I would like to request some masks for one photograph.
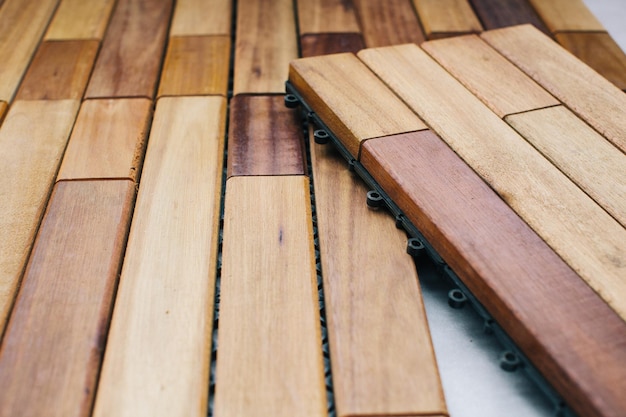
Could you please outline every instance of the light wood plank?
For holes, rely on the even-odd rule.
[[[535,9],[550,31],[553,33],[565,31],[604,31],[606,30],[598,20],[587,7],[583,0],[528,0]]]
[[[207,406],[219,216],[223,157],[226,101],[221,97],[160,98],[157,106],[123,268],[94,411],[94,416],[187,416],[194,417],[206,416]]]
[[[0,333],[4,327],[38,227],[48,200],[49,194],[79,107],[79,100],[67,100],[65,101],[18,101],[12,105],[0,130],[0,178],[4,179],[0,184]]]
[[[223,417],[234,416],[327,416],[322,357],[318,299],[308,178],[304,176],[259,177],[234,177],[227,180],[226,189],[219,325],[218,336],[219,345],[216,369],[216,386],[214,415]]]
[[[356,159],[359,155],[361,143],[370,138],[426,129],[426,125],[412,112],[361,62],[352,53],[299,59],[289,65],[289,80],[303,96],[308,105],[320,116],[334,133],[346,139],[344,145]]]
[[[20,416],[85,417],[90,416],[112,306],[135,194],[135,186],[130,180],[98,181],[63,182],[56,185],[40,229],[4,339],[0,356],[0,417]]]
[[[301,36],[300,41],[301,53],[303,57],[310,57],[329,54],[349,52],[355,53],[366,47],[361,33],[329,33],[327,34],[310,34]]]
[[[302,35],[310,34],[333,33],[341,33],[348,32],[359,33],[360,29],[357,20],[353,0],[297,0],[297,11],[299,26],[299,33]]]
[[[626,152],[626,95],[615,86],[532,26],[525,25],[485,32],[481,35],[485,40],[586,121],[623,151]],[[530,43],[533,48],[527,48]]]
[[[357,6],[359,19],[361,23],[365,42],[368,47],[374,47],[405,43],[422,43],[425,39],[423,32],[410,0],[388,0],[384,1],[370,0],[353,0]]]
[[[477,16],[486,30],[499,28],[524,24],[532,24],[543,32],[548,33],[548,29],[530,4],[528,0],[469,0]]]
[[[158,96],[207,95],[227,95],[230,60],[230,36],[186,36],[184,37],[170,37],[159,89]]]
[[[230,35],[231,31],[231,20],[232,0],[177,0],[171,26],[170,33],[170,37],[179,36],[223,35]]]
[[[88,1],[80,0],[61,0],[58,8],[45,35],[45,40],[64,40],[91,39],[102,40],[116,0],[92,0]]]
[[[292,0],[278,0],[270,2],[259,2],[255,0],[238,0],[237,27],[235,54],[235,62],[233,94],[248,93],[284,93],[284,83],[287,78],[288,66],[290,62],[298,57],[297,38]]]
[[[580,276],[619,314],[626,319],[626,301],[622,296],[626,291],[626,230],[511,128],[494,114],[415,44],[402,46],[363,50],[358,55],[471,166]]]
[[[87,100],[83,102],[57,177],[58,180],[93,179],[126,178],[138,182],[144,154],[148,131],[150,127],[152,108],[152,103],[149,99],[139,98],[137,99],[109,99]]]
[[[477,33],[482,31],[482,27],[471,7],[468,0],[413,0],[414,5],[428,39],[433,39],[471,33]]]

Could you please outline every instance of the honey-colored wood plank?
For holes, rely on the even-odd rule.
[[[257,175],[306,175],[306,159],[304,141],[301,121],[298,113],[285,107],[283,95],[257,96],[239,95],[232,98],[230,105],[230,116],[228,142],[228,176]]]
[[[362,50],[359,56],[475,170],[606,302],[626,320],[626,302],[621,295],[626,293],[626,230],[510,127],[492,112],[416,45],[402,46]]]
[[[425,39],[424,34],[411,4],[410,0],[391,0],[387,1],[367,0],[353,0],[357,6],[358,14],[362,26],[363,36],[368,47],[384,46],[405,43],[422,43]]]
[[[227,95],[230,60],[230,36],[186,36],[184,37],[170,37],[159,89],[158,96],[209,95]]]
[[[298,57],[297,38],[293,6],[293,2],[289,0],[278,0],[270,2],[259,2],[255,0],[238,0],[234,79],[233,94],[248,93],[284,93],[284,83],[287,78],[288,66],[290,62]]]
[[[579,60],[531,25],[523,25],[510,28],[493,30],[481,35],[486,41],[520,68],[622,150],[626,153],[626,95],[615,86]],[[534,45],[530,49],[527,45]]]
[[[125,178],[138,182],[144,154],[148,131],[150,127],[152,108],[152,102],[144,97],[134,99],[100,99],[84,101],[79,112],[57,179],[64,180]]]
[[[423,233],[510,336],[579,415],[596,416],[620,415],[626,406],[621,387],[626,376],[626,367],[622,366],[626,358],[626,323],[603,302],[499,197],[493,190],[442,141],[428,130],[399,136],[371,140],[364,144],[362,163],[409,218]]]
[[[299,33],[302,35],[311,34],[352,32],[359,33],[360,29],[357,20],[353,0],[297,0],[297,11],[299,26]]]
[[[216,368],[216,385],[214,415],[219,416],[327,416],[327,411],[321,345],[319,310],[308,178],[304,176],[257,176],[253,177],[233,177],[228,180],[226,186],[219,325],[218,336],[219,345]]]
[[[40,229],[3,342],[0,361],[0,416],[89,416],[97,383],[101,358],[105,345],[107,329],[125,244],[135,192],[134,184],[127,180],[112,181],[95,181],[63,182],[56,185]]]
[[[533,7],[530,5],[529,0],[469,0],[472,6],[483,27],[487,30],[524,24],[532,24],[543,32],[548,33],[548,29],[539,17]]]
[[[0,101],[0,127],[1,125],[8,108],[8,104],[6,102]]]
[[[414,262],[406,253],[407,235],[396,228],[393,221],[386,212],[369,210],[365,204],[366,186],[348,171],[346,163],[332,147],[311,142],[317,219],[324,285],[324,298],[330,350],[335,404],[338,416],[377,415],[383,416],[392,415],[447,415],[446,409]]]
[[[207,406],[218,236],[226,106],[226,99],[221,97],[160,98],[157,105],[126,253],[94,410],[94,416],[186,416],[195,417],[206,416]]]
[[[92,0],[88,1],[80,0],[61,0],[58,8],[45,35],[45,40],[64,40],[91,39],[102,40],[108,24],[115,1],[116,0]]]
[[[471,33],[477,33],[482,31],[482,26],[473,11],[468,0],[412,0],[425,32],[427,39],[435,39]]]
[[[426,42],[421,47],[434,58],[467,88],[500,117],[504,117],[509,114],[522,112],[561,104],[523,72],[492,48],[476,35],[463,36]]]
[[[23,80],[16,96],[17,100],[45,100],[82,99],[99,47],[99,42],[95,40],[79,40],[77,41],[46,41],[41,44]]]
[[[327,34],[310,34],[301,36],[300,41],[301,53],[303,57],[310,57],[329,54],[350,52],[355,53],[364,48],[365,44],[361,33],[329,33]]]
[[[605,31],[604,27],[587,7],[583,0],[528,0],[532,5],[551,32],[553,33],[565,31]]]
[[[304,98],[308,105],[324,120],[326,125],[336,134],[346,138],[344,144],[348,151],[357,159],[363,141],[371,138],[425,129],[428,127],[412,112],[361,62],[352,53],[341,54],[300,59],[291,63],[289,69],[289,80]]]
[[[4,328],[42,215],[45,209],[53,182],[57,171],[79,107],[79,100],[66,100],[64,101],[18,101],[13,104],[0,130],[0,153],[1,157],[0,170],[0,197],[0,332]]]
[[[231,31],[231,20],[232,0],[177,0],[171,26],[170,33],[170,37],[179,36],[223,35],[230,35]]]
[[[10,103],[38,45],[41,37],[57,5],[60,0],[5,0],[0,9],[0,63],[0,100]]]
[[[153,98],[160,71],[172,6],[172,0],[119,0],[114,11],[99,54],[86,94],[86,98],[135,97],[142,97]]]

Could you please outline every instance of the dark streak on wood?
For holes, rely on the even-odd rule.
[[[325,34],[312,34],[302,35],[300,38],[302,57],[308,57],[337,53],[350,52],[355,53],[365,48],[363,37],[358,33],[329,33]]]

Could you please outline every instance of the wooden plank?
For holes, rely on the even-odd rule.
[[[91,39],[102,40],[109,21],[115,0],[92,0],[88,1],[78,0],[61,0],[58,8],[45,35],[45,40],[64,40]]]
[[[482,31],[482,27],[471,7],[468,0],[413,0],[414,5],[428,39],[435,39],[471,33],[478,33]]]
[[[0,353],[0,416],[89,416],[97,383],[101,358],[105,345],[107,330],[125,244],[135,192],[134,183],[126,180],[112,181],[61,182],[56,185],[34,247]]]
[[[231,35],[231,22],[232,0],[177,0],[171,26],[170,33],[170,37],[179,36],[225,35]]]
[[[580,416],[618,416],[626,407],[626,402],[621,389],[626,373],[626,367],[618,365],[626,362],[626,325],[505,203],[444,143],[428,130],[369,141],[364,144],[362,163],[450,265],[511,337]]]
[[[108,99],[86,100],[82,105],[56,180],[97,179],[126,178],[138,183],[147,137],[150,126],[152,111],[152,103],[149,99],[138,98],[136,99]]]
[[[216,368],[216,386],[214,412],[215,416],[327,416],[322,357],[319,311],[308,178],[304,176],[257,176],[253,177],[235,177],[228,179],[226,186],[219,325],[218,335],[219,347]]]
[[[35,235],[48,200],[49,194],[77,113],[79,105],[78,100],[64,101],[18,101],[12,105],[0,130],[0,152],[3,161],[0,165],[0,192],[0,332],[5,326]]]
[[[349,52],[355,53],[364,48],[365,44],[361,33],[329,33],[327,34],[310,34],[301,36],[300,41],[301,53],[303,57],[309,57],[329,54]]]
[[[230,104],[230,117],[228,147],[228,166],[227,173],[228,177],[246,175],[306,175],[306,153],[300,118],[298,114],[284,105],[284,96],[280,95],[266,96],[255,96],[239,95],[232,98]]]
[[[353,0],[297,0],[297,11],[299,26],[299,34],[304,35],[308,34],[337,33],[352,32],[359,33],[360,29],[357,20]]]
[[[626,319],[626,301],[619,295],[626,293],[626,230],[511,128],[492,112],[416,45],[401,46],[364,50],[358,55],[418,114],[549,244],[617,313]]]
[[[135,97],[142,97],[153,98],[158,80],[172,6],[172,0],[120,0],[116,6],[99,54],[86,94],[86,98]]]
[[[206,416],[208,392],[218,231],[219,226],[226,101],[223,97],[160,98],[157,106],[123,268],[93,416]]]
[[[41,44],[24,78],[16,96],[17,100],[45,100],[82,99],[90,75],[99,49],[99,42],[95,40],[80,40],[76,41],[46,41]]]
[[[543,34],[530,25],[525,25],[485,32],[481,35],[486,41],[530,76],[623,151],[626,152],[626,96],[615,86]],[[527,48],[530,43],[533,48]]]
[[[289,71],[289,80],[303,96],[308,105],[321,117],[332,131],[346,139],[344,144],[353,157],[358,158],[361,142],[371,138],[425,129],[426,125],[412,112],[362,63],[351,53],[300,59],[290,64]]]
[[[230,36],[186,36],[184,37],[170,37],[159,89],[158,96],[207,95],[227,95],[230,60]]]
[[[422,48],[434,58],[467,88],[500,117],[512,114],[560,104],[561,103],[548,93],[523,72],[487,44],[476,35],[465,36],[431,41],[423,43]]]
[[[583,0],[528,0],[535,9],[550,31],[553,33],[565,31],[604,31],[606,30],[585,4]]]
[[[409,0],[390,0],[381,2],[374,0],[353,0],[357,6],[359,19],[362,26],[363,36],[368,47],[384,46],[403,43],[422,43],[425,39],[424,34],[420,25],[417,17]]]
[[[8,108],[8,104],[6,102],[0,101],[0,127],[1,125]]]
[[[56,7],[59,0],[5,0],[0,10],[0,63],[0,100],[10,103],[38,45],[41,37]]]
[[[622,90],[626,91],[626,55],[619,46],[607,32],[564,32],[555,34],[555,38],[557,42],[608,80]]]
[[[414,262],[406,253],[407,235],[394,227],[393,221],[386,212],[369,210],[365,202],[366,186],[348,171],[346,163],[331,146],[318,145],[311,143],[317,220],[324,285],[325,308],[331,359],[335,405],[338,416],[448,415],[446,408],[419,286]]]
[[[288,63],[298,57],[297,38],[293,6],[293,2],[289,0],[278,0],[270,2],[259,2],[255,0],[238,0],[237,25],[233,95],[244,93],[284,93],[284,82],[287,78]]]
[[[483,26],[486,30],[525,24],[532,24],[545,33],[548,33],[548,29],[539,17],[533,7],[530,5],[529,0],[470,0],[472,7]]]

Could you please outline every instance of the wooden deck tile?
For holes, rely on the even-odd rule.
[[[152,108],[152,102],[144,97],[134,99],[107,99],[87,100],[83,102],[74,128],[58,175],[56,180],[97,179],[126,178],[138,183],[144,154],[148,131],[150,127]]]
[[[292,0],[278,0],[270,2],[259,2],[255,0],[238,0],[237,27],[235,54],[235,62],[233,94],[250,93],[283,93],[289,62],[298,57],[297,38],[293,6]]]
[[[324,286],[324,294],[333,379],[334,397],[338,416],[447,415],[446,408],[414,263],[406,253],[407,235],[395,228],[393,220],[386,212],[369,210],[365,203],[366,187],[353,173],[349,172],[345,160],[330,146],[311,143],[317,218]]]
[[[284,105],[284,96],[280,95],[266,96],[257,96],[237,95],[230,101],[230,123],[228,145],[228,176],[257,175],[306,175],[306,159],[301,120],[298,114]]]
[[[355,53],[366,47],[361,33],[330,33],[328,34],[314,34],[304,35],[300,37],[300,42],[301,52],[303,57],[309,57],[329,54],[349,52]]]
[[[482,27],[471,7],[468,0],[413,0],[414,5],[428,39],[434,39],[471,33],[477,33],[482,31]]]
[[[535,9],[550,31],[553,33],[565,31],[606,31],[602,25],[586,6],[583,0],[528,0]]]
[[[354,7],[353,0],[297,0],[297,12],[299,24],[299,33],[302,35],[311,34],[334,33],[341,33],[350,32],[359,33],[360,29],[357,20]]]
[[[236,416],[327,416],[327,411],[321,343],[318,299],[308,178],[304,176],[257,177],[234,177],[227,180],[226,189],[219,325],[218,335],[219,347],[216,369],[215,415],[223,417]]]
[[[316,113],[320,115],[330,129],[336,134],[347,139],[344,144],[353,157],[358,158],[360,147],[363,141],[371,138],[425,129],[428,127],[412,112],[361,62],[352,53],[300,59],[291,63],[289,70],[289,80],[304,97],[306,102]],[[318,69],[324,67],[324,72]]]
[[[492,112],[416,45],[401,46],[364,50],[358,55],[418,114],[547,242],[616,312],[626,319],[626,302],[621,295],[626,293],[626,230],[511,128]]]
[[[128,243],[94,410],[94,416],[184,416],[195,417],[206,416],[207,407],[218,231],[223,159],[226,99],[221,97],[185,97],[181,98],[163,98],[158,101]]]
[[[18,101],[13,104],[0,130],[0,154],[3,158],[0,166],[0,193],[0,334],[4,327],[14,299],[35,235],[48,200],[49,194],[79,107],[79,100],[67,100],[63,101]]]
[[[172,6],[172,0],[120,0],[117,4],[112,17],[86,93],[86,98],[137,97],[153,98],[160,71]]]
[[[171,26],[170,33],[170,37],[179,36],[225,35],[231,35],[231,20],[232,2],[237,0],[177,0]]]
[[[15,99],[30,100],[45,100],[82,99],[99,47],[99,42],[95,40],[80,40],[76,41],[47,41],[42,43],[34,57]]]
[[[533,7],[530,5],[529,0],[469,0],[477,16],[486,30],[523,24],[532,24],[543,32],[548,33],[548,29],[539,17]]]
[[[186,36],[184,37],[170,37],[159,89],[158,96],[207,95],[227,95],[230,60],[230,36]]]
[[[66,40],[89,39],[102,40],[108,24],[115,1],[116,0],[92,0],[88,1],[80,0],[61,0],[58,8],[45,35],[45,40]]]
[[[3,342],[0,359],[0,416],[89,416],[96,387],[102,354],[104,350],[109,320],[129,224],[135,188],[130,180],[98,181],[63,182],[56,185],[41,226]]]
[[[626,407],[626,399],[621,392],[626,372],[626,366],[615,366],[626,362],[626,325],[506,204],[444,142],[429,131],[424,131],[368,141],[364,145],[362,162],[383,188],[433,245],[505,330],[579,415],[592,416],[619,415]]]
[[[422,43],[425,39],[424,34],[418,20],[410,0],[390,0],[386,1],[368,0],[353,0],[357,6],[358,14],[362,26],[363,36],[367,46],[371,47],[384,46],[405,43]]]
[[[553,41],[530,25],[525,25],[485,32],[481,35],[486,41],[520,68],[622,150],[626,153],[626,95],[615,86],[566,51]],[[532,44],[533,48],[528,48],[528,44]]]

